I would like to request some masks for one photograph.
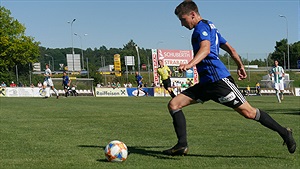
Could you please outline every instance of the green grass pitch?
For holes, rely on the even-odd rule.
[[[167,104],[170,98],[139,97],[117,98],[73,97],[56,99],[53,97],[48,99],[36,98],[0,98],[0,168],[7,169],[13,168],[32,169],[55,168],[55,169],[94,168],[112,169],[117,168],[147,168],[151,169],[156,168],[252,168],[270,168],[287,169],[300,168],[300,97],[287,96],[281,105],[276,102],[275,96],[263,96],[261,97],[247,97],[248,101],[254,106],[266,111],[283,126],[287,126],[293,129],[298,148],[294,154],[289,154],[286,146],[282,146],[282,140],[278,134],[264,127],[259,123],[252,120],[247,120],[229,108],[210,101],[204,104],[196,104],[183,109],[187,120],[188,139],[190,151],[188,156],[173,157],[164,155],[160,152],[176,144],[176,138],[172,124],[172,120],[167,110]],[[107,143],[115,139],[123,141],[128,147],[131,153],[126,161],[122,163],[115,163],[105,162],[104,149]]]

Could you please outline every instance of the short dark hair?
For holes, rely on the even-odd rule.
[[[175,15],[180,16],[185,15],[183,14],[188,14],[192,11],[193,11],[199,14],[198,8],[196,4],[196,3],[191,0],[185,0],[177,6],[175,10]]]

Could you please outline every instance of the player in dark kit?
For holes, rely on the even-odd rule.
[[[239,56],[235,50],[221,35],[215,26],[211,21],[205,20],[199,14],[197,5],[192,0],[186,0],[177,6],[175,10],[175,14],[180,19],[181,25],[190,30],[194,29],[192,36],[192,44],[195,57],[188,63],[179,65],[179,71],[186,71],[196,65],[198,73],[200,77],[200,82],[182,92],[169,102],[168,107],[170,113],[173,119],[173,124],[177,137],[178,141],[176,145],[170,149],[164,150],[163,153],[169,155],[186,155],[188,152],[188,148],[186,128],[186,120],[182,110],[182,108],[191,104],[202,103],[211,100],[229,107],[233,109],[246,118],[254,120],[259,122],[266,127],[278,133],[282,138],[290,153],[294,153],[296,149],[296,144],[293,138],[291,129],[283,127],[270,117],[267,113],[260,109],[252,107],[245,99],[237,88],[233,79],[223,63],[222,63],[218,57],[220,48],[227,51],[238,66],[237,73],[239,77],[239,80],[245,79],[247,76],[242,62]]]
[[[62,79],[63,77],[63,82],[62,83],[65,93],[65,97],[68,97],[69,93],[70,85],[71,81],[69,77],[65,71],[64,70],[63,75]]]
[[[144,92],[147,97],[148,95],[148,93],[142,89],[143,85],[142,81],[143,79],[143,77],[138,73],[140,72],[136,72],[135,75],[136,81],[138,86],[137,87],[137,96],[139,96],[139,91],[140,91]]]

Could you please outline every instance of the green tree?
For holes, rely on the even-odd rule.
[[[9,82],[7,81],[13,80],[12,73],[17,65],[19,70],[20,76],[23,74],[28,74],[30,68],[29,64],[36,62],[39,55],[39,42],[34,42],[34,38],[29,36],[25,36],[25,26],[24,26],[11,16],[11,12],[7,9],[1,6],[0,7],[0,65],[0,81],[4,81]]]
[[[135,70],[138,70],[138,60],[136,48],[137,44],[132,40],[130,40],[127,44],[123,45],[123,49],[122,49],[120,54],[121,56],[122,67],[123,66],[126,67],[125,66],[125,61],[124,56],[134,56],[135,58]],[[140,67],[142,64],[146,64],[148,67],[148,61],[151,69],[152,64],[152,54],[150,49],[146,49],[138,47],[139,54],[140,58]],[[123,68],[121,69],[125,70],[125,68],[121,67]]]
[[[288,68],[288,62],[287,45],[287,39],[284,39],[280,41],[276,41],[276,44],[275,49],[273,53],[271,53],[271,59],[274,60],[278,60],[281,65],[284,65],[284,61],[286,64],[286,68]],[[293,44],[289,44],[289,52],[290,68],[292,69],[296,69],[297,67],[297,60],[300,60],[300,41],[298,41]]]
[[[297,68],[297,60],[300,60],[300,41],[296,42],[294,44],[290,45],[290,67],[294,69]]]

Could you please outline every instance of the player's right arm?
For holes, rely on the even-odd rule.
[[[269,76],[272,77],[274,73],[273,68],[271,68],[271,70],[269,72]]]
[[[208,40],[204,40],[200,42],[200,48],[196,54],[195,55],[193,59],[187,64],[180,64],[179,66],[179,70],[180,72],[185,71],[189,69],[194,66],[200,62],[206,57],[207,57],[210,52],[210,41]]]

